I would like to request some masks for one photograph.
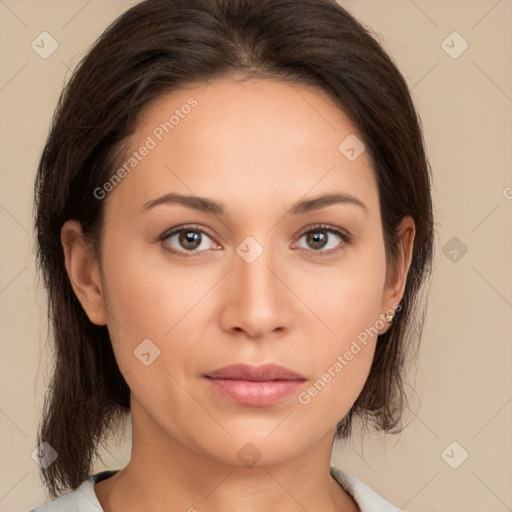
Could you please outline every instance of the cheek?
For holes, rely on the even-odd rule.
[[[135,267],[127,265],[125,261],[109,272],[105,270],[105,276],[107,295],[106,299],[109,316],[109,327],[114,327],[124,338],[128,332],[134,340],[139,339],[150,338],[160,334],[165,327],[165,322],[162,316],[162,310],[168,303],[172,303],[172,293],[167,294],[168,302],[162,302],[158,290],[145,273],[143,267],[139,266]],[[163,286],[163,282],[158,285]]]
[[[105,238],[102,263],[105,307],[107,311],[108,328],[117,362],[123,374],[127,375],[133,368],[139,371],[142,364],[141,359],[136,357],[139,347],[148,349],[152,359],[162,350],[162,335],[173,326],[173,318],[166,315],[166,311],[172,311],[174,302],[178,302],[178,293],[161,279],[157,279],[158,274],[145,254],[140,251],[135,244],[123,244],[122,240],[128,238],[113,230]],[[165,301],[162,296],[162,290],[167,290]],[[143,340],[151,340],[150,344]]]
[[[357,341],[351,344],[339,354],[333,354],[328,363],[324,365],[319,369],[316,380],[312,381],[309,386],[298,394],[298,402],[315,417],[323,416],[328,418],[326,423],[333,424],[339,421],[349,410],[361,392],[369,372],[374,352],[374,344],[363,345]]]
[[[189,297],[184,297],[183,288],[179,281],[180,277],[164,273],[150,261],[127,249],[123,254],[123,259],[114,250],[110,253],[105,252],[109,259],[104,263],[104,277],[106,292],[106,305],[108,312],[108,327],[117,364],[133,394],[149,410],[157,417],[161,413],[162,404],[174,404],[173,409],[177,414],[180,405],[190,398],[175,381],[183,382],[183,375],[186,365],[180,364],[190,358],[191,344],[172,343],[172,351],[169,342],[176,339],[178,333],[182,333],[183,325],[180,320],[192,306],[188,305]]]
[[[378,337],[378,330],[383,327],[380,308],[385,277],[385,254],[376,248],[365,257],[360,253],[356,263],[337,270],[328,279],[317,281],[317,286],[304,288],[304,293],[309,289],[308,303],[314,305],[313,309],[322,322],[310,324],[309,338],[315,337],[314,330],[321,329],[327,335],[318,337],[315,353],[315,380],[298,397],[300,403],[314,415],[324,415],[327,422],[337,422],[346,414],[361,392],[370,370]]]
[[[201,300],[215,281],[205,276],[199,279],[197,269],[191,269],[187,272],[177,266],[173,268],[162,255],[153,250],[138,249],[135,245],[123,247],[119,238],[111,237],[104,247],[103,271],[106,294],[106,308],[108,312],[108,327],[117,363],[131,388],[138,395],[151,386],[159,388],[159,382],[168,382],[170,378],[166,370],[180,379],[186,371],[192,358],[197,352],[197,341],[194,332],[197,328],[198,317],[201,313]],[[145,367],[143,354],[151,354],[144,357],[152,362]],[[154,392],[148,393],[149,400],[154,396]]]
[[[297,397],[300,404],[305,408],[304,412],[308,418],[322,417],[325,424],[336,424],[350,409],[362,390],[370,370],[377,340],[376,320],[380,301],[380,296],[376,287],[372,286],[362,289],[360,281],[353,283],[347,280],[342,290],[339,289],[324,297],[324,314],[329,313],[327,322],[335,334],[324,337],[317,341],[314,357],[315,376],[306,388]],[[313,328],[308,337],[315,337]]]
[[[171,266],[165,264],[165,258],[155,258],[156,251],[143,250],[129,244],[122,250],[113,238],[104,250],[104,277],[107,294],[106,298],[108,311],[111,315],[111,325],[123,328],[133,339],[160,338],[171,329],[186,311],[186,305],[195,298],[194,288],[177,267],[174,272]]]
[[[385,255],[376,246],[372,251],[360,251],[351,255],[338,267],[329,270],[321,269],[315,273],[303,271],[297,274],[295,282],[300,284],[296,287],[297,294],[302,299],[309,310],[319,322],[314,322],[320,336],[330,341],[330,345],[342,350],[346,343],[360,335],[364,338],[364,334],[368,329],[373,333],[372,328],[379,318],[385,277]]]

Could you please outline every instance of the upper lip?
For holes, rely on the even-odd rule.
[[[211,378],[240,380],[259,381],[284,380],[305,380],[304,376],[286,367],[274,364],[265,364],[258,366],[254,366],[246,364],[236,364],[223,367],[208,373],[206,376]]]

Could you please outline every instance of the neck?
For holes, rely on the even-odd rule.
[[[130,461],[126,467],[108,479],[98,483],[95,487],[96,494],[105,512],[145,510],[170,512],[179,511],[199,512],[206,509],[210,512],[265,512],[272,510],[283,512],[302,510],[322,510],[326,512],[358,512],[359,509],[352,498],[330,475],[330,461],[333,437],[333,432],[329,432],[306,452],[298,454],[293,458],[266,465],[263,458],[250,466],[251,458],[240,456],[234,463],[214,457],[188,445],[184,435],[179,440],[157,425],[136,401],[132,399],[132,449]],[[256,449],[246,446],[247,455],[257,455]]]

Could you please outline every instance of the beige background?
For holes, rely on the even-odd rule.
[[[435,266],[419,360],[409,379],[411,402],[407,428],[400,437],[374,435],[363,440],[358,436],[345,449],[335,448],[332,462],[362,479],[391,502],[412,512],[512,511],[512,374],[510,370],[512,314],[512,157],[512,57],[512,1],[339,0],[341,4],[373,30],[399,66],[410,85],[422,120],[435,182],[434,198],[439,230]],[[2,149],[0,203],[1,247],[0,296],[2,356],[0,410],[1,451],[0,511],[24,511],[47,500],[32,455],[47,377],[46,356],[41,357],[45,316],[43,295],[35,278],[32,230],[32,190],[36,167],[59,92],[74,65],[105,27],[133,2],[88,0],[72,1],[0,0],[0,96]],[[122,467],[129,459],[128,436],[124,446],[113,447],[94,471]],[[58,49],[45,60],[31,49],[31,42],[45,30],[58,41]],[[467,50],[454,60],[440,45],[455,30],[470,44]],[[443,247],[455,236],[468,250],[456,263],[443,253]],[[449,467],[460,460],[465,450],[470,457],[456,469]],[[462,40],[447,41],[455,51],[461,48]],[[443,459],[442,452],[454,441],[460,444],[449,448]]]

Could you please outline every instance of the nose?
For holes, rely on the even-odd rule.
[[[224,283],[223,291],[221,319],[222,326],[225,330],[233,332],[244,332],[250,339],[257,339],[280,336],[291,329],[292,316],[291,311],[292,306],[291,302],[295,299],[292,292],[286,286],[286,273],[279,261],[274,249],[264,247],[253,239],[239,245],[233,259],[233,267]]]

